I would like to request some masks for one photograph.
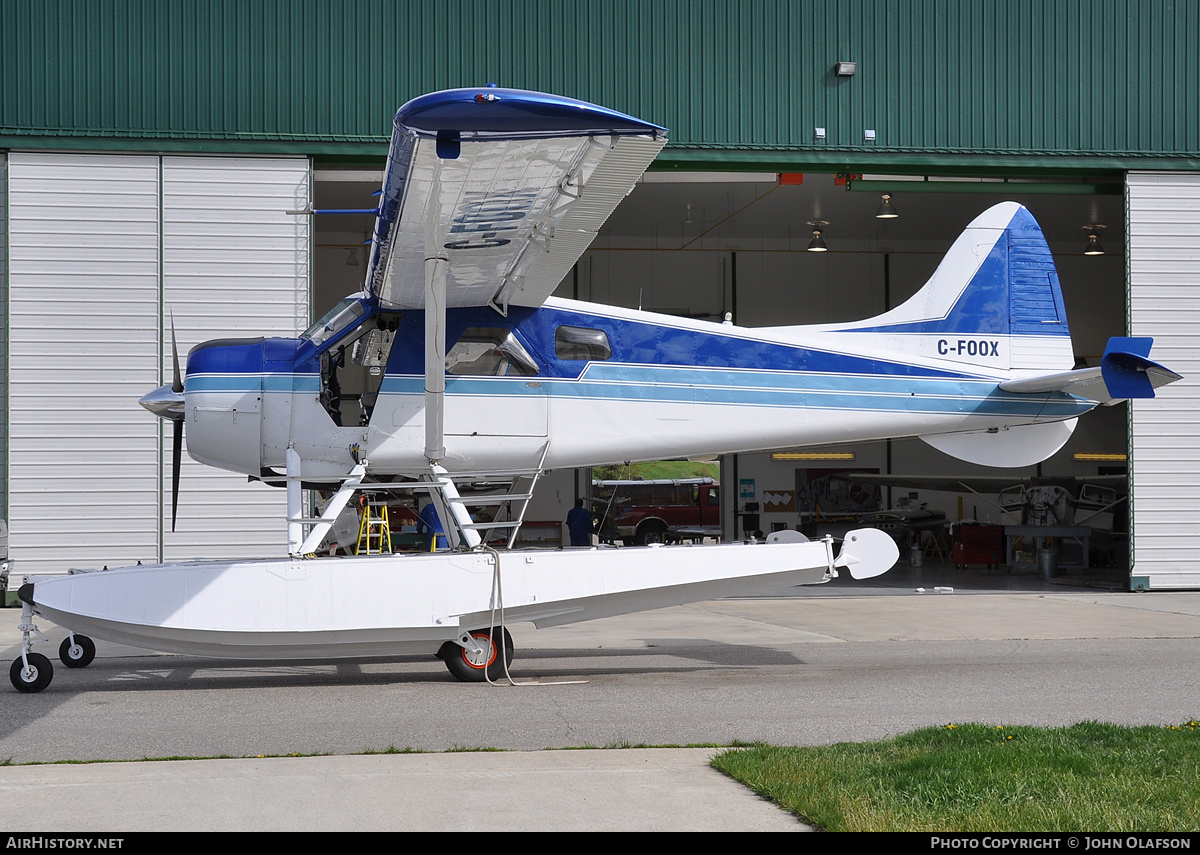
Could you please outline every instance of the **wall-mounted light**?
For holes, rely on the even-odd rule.
[[[871,143],[876,142],[877,135],[875,129],[864,129],[864,142]]]
[[[839,61],[835,66],[835,74],[840,77],[851,77],[855,75],[857,67],[857,63],[852,61]]]
[[[1107,462],[1127,462],[1127,454],[1121,453],[1074,453],[1072,459],[1082,461]]]
[[[828,222],[823,220],[808,221],[808,225],[813,227],[812,233],[813,237],[807,247],[807,251],[814,252],[825,252],[829,250],[823,238],[823,226],[828,225]]]
[[[1089,256],[1105,255],[1105,251],[1099,240],[1099,231],[1107,227],[1102,224],[1091,224],[1083,226],[1084,230],[1088,232],[1088,242],[1084,250],[1083,254]]]
[[[815,140],[822,140],[826,139],[826,128],[822,127],[816,127],[814,132]]]
[[[882,195],[882,203],[875,216],[881,219],[887,219],[898,218],[898,212],[891,202],[891,195],[886,193]]]

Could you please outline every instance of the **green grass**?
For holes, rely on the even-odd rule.
[[[682,460],[680,461],[657,461],[609,466],[593,467],[593,478],[600,480],[672,480],[708,477],[720,481],[720,464]]]
[[[969,724],[924,729],[886,741],[804,748],[757,746],[717,754],[712,765],[820,829],[835,831],[1188,831],[1200,828],[1200,721],[1179,726],[1130,728],[1090,721],[1059,729]]]

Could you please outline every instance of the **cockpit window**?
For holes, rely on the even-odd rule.
[[[356,298],[350,297],[341,301],[320,319],[301,335],[301,339],[308,339],[318,346],[334,336],[355,322],[365,314],[366,310],[362,302]]]
[[[467,329],[449,351],[446,358],[446,372],[452,375],[481,376],[531,376],[539,374],[539,366],[520,343],[511,331],[501,328],[472,327]]]
[[[557,358],[576,360],[606,360],[611,358],[612,352],[607,335],[603,330],[563,325],[557,328],[555,335],[555,350]]]

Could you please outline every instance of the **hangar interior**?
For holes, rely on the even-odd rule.
[[[852,321],[877,315],[903,302],[923,286],[961,231],[986,208],[1003,201],[1020,201],[1038,218],[1054,256],[1064,294],[1077,360],[1096,366],[1109,337],[1126,331],[1123,186],[1120,176],[1106,175],[1054,179],[861,175],[856,183],[830,173],[748,173],[650,171],[614,213],[596,241],[556,292],[557,296],[719,322],[729,313],[739,325],[758,326]],[[726,466],[723,477],[754,480],[757,494],[794,491],[799,467],[913,475],[1091,476],[1124,472],[1124,461],[1076,460],[1077,453],[1123,455],[1127,445],[1125,405],[1097,409],[1082,419],[1067,446],[1041,465],[1001,471],[957,460],[916,439],[826,447],[852,460],[782,461],[767,453],[737,455],[737,469]],[[314,218],[314,317],[362,284],[371,217],[331,214]],[[902,504],[944,512],[949,521],[1003,522],[994,495],[884,487],[878,497],[883,509]],[[344,210],[368,206],[381,174],[372,170],[319,167],[314,171],[315,208]],[[529,511],[532,520],[562,520],[585,476],[572,480],[561,473],[544,484]],[[799,526],[798,511],[762,508],[760,529]],[[883,192],[858,187],[887,187],[897,218],[878,218]],[[1099,225],[1103,255],[1086,255],[1088,228]],[[725,530],[732,533],[739,524],[732,515],[746,504],[725,500]],[[828,251],[809,251],[816,221]],[[1118,538],[1114,560],[1124,561],[1123,545]]]

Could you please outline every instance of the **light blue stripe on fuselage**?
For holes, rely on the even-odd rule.
[[[732,406],[897,411],[920,413],[970,413],[1066,419],[1091,409],[1091,404],[1061,393],[1043,397],[999,392],[995,380],[949,380],[913,377],[864,376],[622,365],[592,363],[578,380],[523,377],[481,377],[447,376],[447,396],[554,397],[596,401],[626,400],[665,403],[690,403]],[[318,374],[194,374],[187,377],[187,392],[318,394],[321,386]],[[383,396],[415,396],[424,394],[423,376],[386,376],[379,393]]]
[[[627,400],[667,403],[687,403],[763,407],[873,410],[930,413],[971,413],[1052,418],[1069,418],[1091,409],[1092,404],[1061,393],[1047,396],[1018,395],[999,391],[994,380],[943,380],[767,372],[673,369],[655,369],[642,366],[622,366],[631,370],[627,380],[596,380],[592,365],[580,381],[519,377],[447,377],[447,396],[544,396],[598,401]],[[423,395],[423,376],[386,377],[380,395]],[[686,380],[700,380],[702,375],[709,381],[690,383]]]

